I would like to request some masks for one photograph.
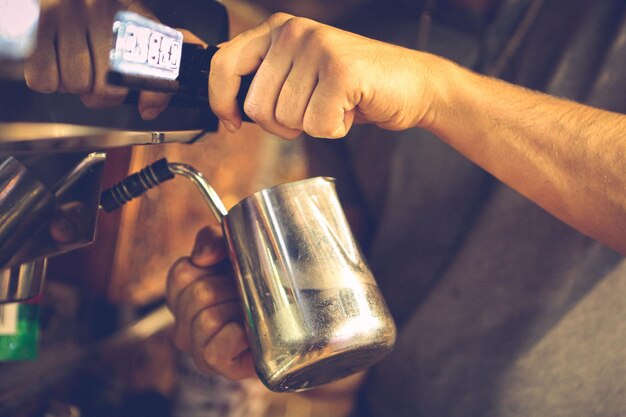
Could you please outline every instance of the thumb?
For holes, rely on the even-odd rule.
[[[217,264],[223,261],[226,257],[226,251],[223,239],[219,232],[207,226],[200,230],[197,235],[191,257],[191,262],[198,267],[209,267]]]

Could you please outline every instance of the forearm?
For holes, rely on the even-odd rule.
[[[438,76],[439,98],[433,103],[431,113],[423,122],[424,126],[467,157],[553,214],[579,230],[626,254],[626,116],[597,109],[531,91],[473,73],[447,62]]]

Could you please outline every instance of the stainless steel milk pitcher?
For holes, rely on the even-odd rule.
[[[395,340],[395,327],[384,300],[351,232],[337,197],[333,179],[319,177],[281,185],[261,191],[245,199],[230,210],[223,220],[223,227],[233,268],[236,274],[247,319],[248,338],[259,378],[271,389],[277,391],[294,391],[314,387],[346,376],[371,366],[389,352]]]
[[[186,176],[197,185],[222,226],[245,314],[247,335],[258,376],[267,387],[274,391],[298,391],[315,387],[347,376],[369,367],[389,353],[395,341],[396,329],[385,302],[351,232],[337,196],[333,178],[319,177],[284,184],[260,191],[244,199],[227,212],[216,194],[201,174],[187,164],[167,163],[170,173]]]

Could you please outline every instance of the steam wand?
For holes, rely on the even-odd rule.
[[[111,212],[121,207],[125,204],[133,199],[143,195],[146,191],[174,178],[176,174],[188,179],[193,182],[200,192],[215,216],[221,222],[222,218],[227,214],[227,211],[215,190],[210,185],[203,174],[190,165],[179,163],[170,163],[164,157],[139,171],[129,176],[120,182],[102,192],[99,206],[107,212]]]

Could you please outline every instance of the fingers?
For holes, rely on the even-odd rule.
[[[312,95],[303,118],[303,129],[311,136],[321,138],[340,138],[346,136],[352,125],[355,117],[355,111],[350,102],[340,92],[333,82],[327,80],[318,84]]]
[[[258,69],[245,99],[244,110],[249,117],[265,130],[284,138],[296,138],[301,132],[296,122],[296,127],[292,129],[282,124],[278,120],[277,104],[284,85],[288,77],[295,78],[292,74],[298,74],[293,69],[297,43],[289,41],[304,29],[296,28],[298,24],[287,24],[279,31],[271,32],[272,45],[266,55]],[[287,109],[288,113],[295,109]],[[294,19],[289,21],[299,22]]]
[[[202,318],[201,324],[211,323],[200,329],[207,339],[211,337],[221,328],[223,324],[240,318],[233,315],[240,309],[237,292],[231,277],[224,275],[203,275],[183,290],[176,301],[175,315],[177,320],[174,336],[175,344],[181,349],[187,351],[192,347],[192,328],[199,314],[204,311],[210,316]],[[234,301],[237,307],[233,313],[231,305]]]
[[[128,91],[128,89],[109,85],[106,79],[109,66],[109,58],[112,45],[112,40],[111,31],[114,15],[120,6],[114,2],[106,1],[89,2],[87,10],[88,31],[87,36],[91,53],[91,58],[93,69],[93,85],[90,90],[81,95],[81,100],[88,108],[104,108],[116,106],[122,103]]]
[[[109,86],[106,81],[112,40],[111,31],[114,14],[119,6],[113,1],[94,1],[44,0],[41,4],[40,23],[38,33],[37,46],[33,54],[25,63],[25,79],[30,88],[41,93],[64,92],[81,95],[81,99],[86,106],[94,108],[108,107],[120,104],[127,93],[127,89]]]
[[[210,369],[232,380],[238,380],[251,377],[255,375],[253,362],[251,354],[248,350],[249,347],[243,326],[239,323],[234,322],[230,322],[221,329],[204,348],[199,355],[195,355],[194,359],[201,369]]]
[[[184,257],[177,260],[168,272],[166,297],[168,306],[175,314],[177,310],[178,299],[183,291],[196,280],[206,275],[224,273],[228,270],[228,265],[224,262],[226,255],[224,245],[220,235],[214,230],[209,227],[205,227],[198,232],[191,257]]]
[[[81,3],[77,2],[70,7],[70,3],[62,2],[57,9],[57,23],[64,22],[57,26],[56,40],[60,87],[62,91],[74,94],[81,94],[89,92],[92,88],[93,76],[93,70],[87,38],[87,32],[85,11]]]
[[[206,227],[197,234],[192,257],[180,258],[168,272],[166,300],[175,317],[174,341],[178,348],[190,353],[199,368],[204,371],[218,373],[230,379],[241,379],[254,375],[254,368],[243,324],[244,317],[238,293],[233,278],[227,273],[224,244],[218,231]]]
[[[287,139],[296,137],[303,131],[315,137],[337,138],[345,136],[354,122],[355,108],[360,98],[354,92],[350,65],[345,65],[344,58],[352,52],[349,43],[353,41],[351,37],[336,30],[309,20],[284,14],[277,14],[250,31],[244,33],[222,46],[213,58],[209,84],[209,98],[212,109],[230,131],[237,129],[242,121],[235,102],[241,76],[256,72],[244,103],[244,110],[249,117],[267,131]],[[340,53],[342,40],[346,40],[348,53]]]
[[[275,109],[282,86],[290,72],[291,68],[291,63],[288,59],[284,59],[285,56],[273,50],[263,62],[254,78],[249,91],[245,100],[244,109],[247,115],[259,125],[263,129],[278,136],[289,139],[297,137],[301,132],[299,129],[290,129],[279,123],[276,119],[276,113]]]
[[[220,265],[213,267],[198,267],[193,265],[189,257],[184,257],[177,260],[170,269],[167,276],[166,291],[166,302],[171,311],[176,314],[178,310],[179,299],[184,290],[195,281],[207,275],[215,275],[221,273],[225,273],[227,270],[224,265]]]
[[[226,259],[226,250],[223,239],[220,232],[208,226],[202,229],[197,233],[194,247],[192,251],[191,260],[194,265],[200,267],[206,267],[218,264],[219,263]]]
[[[303,119],[310,99],[318,83],[318,76],[316,71],[312,71],[308,59],[299,59],[294,62],[292,69],[284,83],[277,101],[275,114],[276,122],[288,128],[300,131],[304,130]]]
[[[34,90],[43,93],[51,93],[57,91],[59,87],[59,75],[55,44],[56,22],[56,11],[53,9],[42,4],[39,23],[36,48],[33,53],[24,64],[24,74],[27,85]]]
[[[166,93],[161,93],[146,91],[141,91],[139,95],[138,110],[143,120],[154,120],[161,112],[165,110],[170,100],[171,95]]]
[[[191,32],[187,30],[183,29],[179,29],[179,31],[183,34],[183,38],[185,43],[190,43],[199,44],[206,48],[209,45],[200,38]]]
[[[258,69],[270,48],[272,39],[272,31],[293,16],[280,13],[274,15],[258,26],[239,35],[229,42],[223,44],[211,61],[211,70],[209,76],[209,102],[213,111],[229,130],[234,130],[240,127],[242,118],[237,105],[236,97],[240,87],[242,76],[252,73]]]

